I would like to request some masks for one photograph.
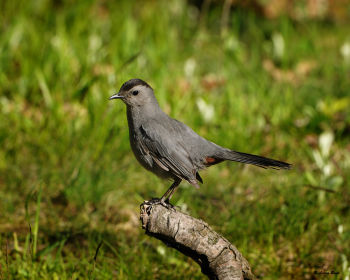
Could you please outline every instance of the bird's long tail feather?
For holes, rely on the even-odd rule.
[[[228,150],[224,153],[223,157],[225,160],[229,160],[243,163],[255,165],[263,168],[282,169],[291,169],[292,165],[291,164],[276,160],[255,155],[240,152],[229,150]]]

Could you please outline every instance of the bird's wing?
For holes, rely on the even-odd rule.
[[[170,127],[165,127],[159,120],[152,120],[152,121],[145,123],[140,127],[141,135],[142,135],[141,144],[144,150],[147,150],[155,162],[162,168],[167,171],[170,171],[180,178],[190,181],[195,181],[196,170],[186,149],[180,142],[181,138],[177,136],[175,131]]]

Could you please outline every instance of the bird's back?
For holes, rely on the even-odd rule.
[[[173,134],[174,138],[178,138],[177,141],[181,143],[180,149],[182,148],[189,152],[188,153],[190,158],[197,170],[201,169],[205,167],[205,158],[218,152],[218,151],[223,150],[223,148],[211,142],[197,134],[195,131],[185,124],[175,119],[169,118],[171,121],[173,129]]]

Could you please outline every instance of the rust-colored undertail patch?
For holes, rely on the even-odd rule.
[[[212,157],[206,157],[205,160],[205,164],[208,166],[214,165],[219,163],[223,161],[223,159],[220,159]]]

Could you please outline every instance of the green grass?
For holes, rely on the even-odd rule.
[[[192,261],[144,234],[138,221],[139,205],[143,200],[162,195],[169,185],[142,169],[134,158],[129,146],[125,107],[121,102],[109,102],[108,98],[128,79],[137,77],[145,80],[153,86],[161,106],[167,113],[191,126],[203,136],[221,145],[241,151],[264,155],[294,163],[292,171],[275,171],[225,162],[202,172],[204,183],[199,191],[183,182],[172,201],[196,217],[203,219],[237,246],[250,263],[255,274],[264,279],[317,278],[314,269],[340,272],[331,279],[343,279],[350,275],[350,192],[349,188],[350,172],[350,93],[350,63],[346,62],[340,50],[346,42],[350,43],[348,25],[319,21],[294,22],[288,19],[267,20],[245,10],[234,10],[230,17],[231,23],[226,34],[220,31],[220,7],[212,9],[200,27],[197,10],[181,0],[170,5],[165,1],[112,2],[104,1],[3,1],[1,5],[0,28],[0,279],[203,279],[199,267]],[[206,119],[197,104],[204,101],[205,106],[212,106],[213,116]],[[335,139],[327,149],[326,142],[332,135]],[[277,51],[282,38],[284,52]]]

